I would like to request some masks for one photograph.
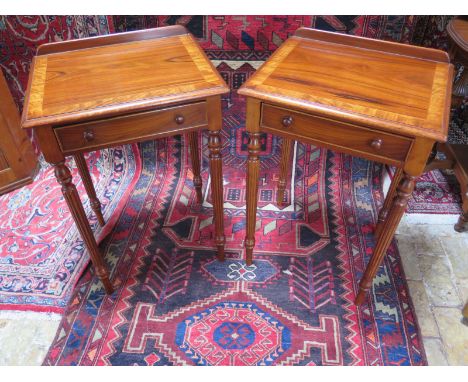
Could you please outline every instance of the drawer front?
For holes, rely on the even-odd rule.
[[[133,115],[113,118],[105,120],[65,126],[56,128],[54,130],[60,146],[64,153],[92,150],[119,144],[141,141],[173,134],[185,132],[197,127],[207,126],[206,102],[192,104],[145,112]]]
[[[272,133],[279,132],[287,135],[291,134],[298,140],[302,139],[307,141],[359,156],[361,156],[391,164],[398,164],[404,162],[412,144],[411,138],[374,130],[294,111],[270,105],[263,104],[261,122],[262,128]]]

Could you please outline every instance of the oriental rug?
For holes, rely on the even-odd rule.
[[[113,230],[100,245],[118,289],[109,297],[90,267],[78,284],[45,360],[46,365],[426,365],[423,348],[396,245],[392,244],[364,304],[358,307],[352,303],[358,283],[375,245],[373,235],[376,212],[382,201],[380,186],[380,166],[368,161],[297,143],[294,149],[286,206],[278,208],[274,202],[278,176],[279,144],[278,137],[263,136],[255,258],[253,266],[245,266],[242,241],[245,235],[245,179],[243,169],[247,158],[243,103],[233,94],[224,104],[223,154],[226,246],[227,260],[219,263],[214,250],[211,201],[205,134],[200,138],[203,148],[203,205],[196,204],[187,145],[184,137],[174,137],[141,144],[142,173]]]
[[[54,175],[52,166],[41,160],[41,169],[33,183],[10,193],[0,196],[0,310],[26,310],[63,313],[68,303],[75,284],[89,261],[89,257],[63,197],[58,183]],[[90,207],[84,187],[73,159],[68,159],[67,163],[72,173],[74,182],[84,203],[85,210],[97,238],[102,238],[110,231],[122,208],[132,186],[140,174],[140,164],[137,146],[125,146],[90,153],[85,156],[97,195],[101,202],[106,224],[101,230]]]

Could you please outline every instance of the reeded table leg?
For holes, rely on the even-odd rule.
[[[74,158],[81,177],[83,181],[90,203],[91,207],[95,214],[97,218],[100,225],[104,226],[105,222],[102,213],[101,208],[101,204],[96,194],[89,171],[86,161],[82,153],[74,154]]]
[[[70,171],[63,161],[62,162],[54,163],[54,170],[56,178],[61,185],[62,193],[66,201],[75,222],[89,252],[97,275],[105,287],[106,293],[111,294],[113,291],[113,287],[109,279],[109,274],[100,253],[92,231],[90,227],[84,210],[82,204],[75,186],[72,182],[72,177]]]
[[[192,165],[193,178],[193,182],[196,192],[197,198],[197,202],[201,204],[202,202],[202,180],[200,174],[200,160],[198,140],[198,133],[197,131],[191,132],[187,134],[190,148],[190,153]]]
[[[280,171],[278,184],[277,197],[277,203],[280,207],[284,202],[284,195],[287,182],[287,178],[289,167],[290,169],[289,162],[291,151],[293,141],[288,138],[283,138],[282,149],[280,163]]]
[[[246,264],[251,266],[253,257],[253,251],[255,244],[255,237],[256,215],[258,195],[258,182],[260,163],[258,155],[260,148],[260,129],[259,125],[260,117],[260,109],[261,105],[258,100],[247,98],[246,126],[249,136],[246,187],[246,235],[245,239],[246,257]]]
[[[359,305],[363,303],[367,292],[371,287],[373,278],[374,278],[393,237],[399,223],[405,211],[408,200],[411,195],[415,185],[415,181],[416,177],[407,174],[403,172],[401,176],[401,180],[397,188],[396,193],[397,194],[389,211],[388,216],[384,223],[384,227],[381,231],[373,254],[360,283],[358,295],[355,300],[355,304]]]
[[[397,168],[390,186],[387,196],[381,209],[378,216],[378,220],[376,224],[374,235],[377,241],[379,237],[383,228],[383,226],[388,214],[388,212],[393,203],[394,199],[396,195],[396,191],[401,179],[403,172],[403,168]]]
[[[224,250],[225,241],[224,228],[224,213],[223,190],[222,161],[220,133],[222,126],[221,103],[220,97],[208,98],[208,118],[209,138],[208,142],[210,163],[211,185],[211,189],[213,201],[215,232],[215,243],[217,247],[218,259],[223,262],[225,257]]]

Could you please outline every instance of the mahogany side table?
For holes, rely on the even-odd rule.
[[[245,243],[247,264],[251,264],[254,249],[259,167],[259,134],[264,131],[284,137],[279,187],[284,191],[285,176],[292,140],[297,140],[396,166],[398,170],[379,216],[376,232],[377,240],[373,255],[361,280],[355,303],[362,304],[403,214],[417,178],[423,171],[435,141],[446,141],[453,69],[445,52],[431,49],[304,28],[299,28],[239,90],[239,94],[247,96],[247,114],[246,127],[250,137],[248,148],[249,154],[247,165],[247,222]]]
[[[83,153],[103,148],[178,134],[188,134],[197,198],[201,203],[201,181],[197,131],[207,127],[209,131],[209,152],[215,228],[215,242],[220,260],[224,259],[224,244],[222,170],[220,132],[222,125],[221,96],[230,90],[192,36],[181,26],[168,27],[47,44],[40,46],[32,64],[22,119],[23,128],[33,128],[46,161],[54,165],[55,174],[74,220],[89,252],[97,274],[104,286],[107,293],[112,293],[113,289],[106,266],[100,253],[69,170],[65,163],[65,156],[73,155],[87,191],[91,205],[101,225],[104,221]]]

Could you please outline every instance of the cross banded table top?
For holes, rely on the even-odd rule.
[[[28,90],[23,115],[23,127],[32,127],[50,124],[64,124],[89,118],[114,116],[147,109],[227,93],[229,89],[193,37],[182,26],[174,26],[65,42],[41,45],[32,64]]]
[[[446,53],[438,50],[315,30],[306,28],[301,28],[279,48],[239,90],[240,94],[253,97],[300,110],[348,122],[354,122],[412,136],[425,136],[439,140],[445,140],[447,135],[453,68]]]

